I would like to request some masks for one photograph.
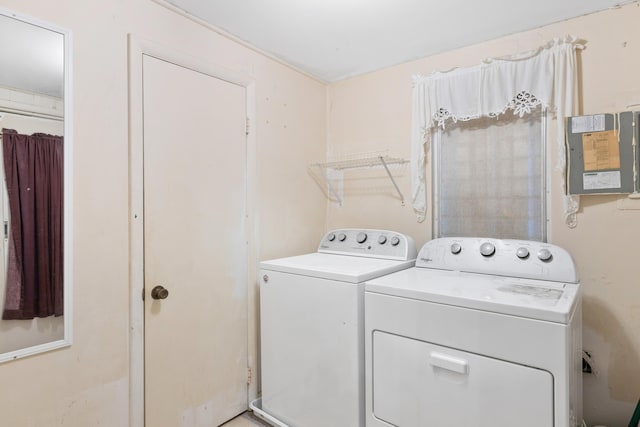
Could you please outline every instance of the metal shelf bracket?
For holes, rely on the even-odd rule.
[[[378,166],[382,166],[393,185],[401,201],[402,206],[405,206],[405,199],[388,165],[402,165],[410,162],[406,159],[390,157],[386,155],[364,155],[346,159],[327,162],[320,162],[311,164],[310,167],[318,170],[320,176],[323,178],[327,185],[329,193],[334,197],[340,206],[342,206],[343,200],[332,184],[329,174],[329,170],[343,171],[352,169],[367,168]]]

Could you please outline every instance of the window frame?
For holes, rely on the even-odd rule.
[[[530,114],[540,114],[541,136],[541,162],[542,192],[543,196],[541,202],[542,228],[542,242],[547,242],[551,241],[551,208],[552,202],[550,185],[551,181],[551,172],[549,150],[549,135],[548,131],[549,109],[541,106]],[[440,208],[441,172],[441,150],[443,127],[437,127],[433,132],[431,140],[432,142],[430,149],[431,163],[431,203],[432,211],[431,215],[432,223],[432,235],[434,239],[442,236],[440,227],[441,223],[439,215]],[[513,111],[509,111],[505,114],[511,114]]]

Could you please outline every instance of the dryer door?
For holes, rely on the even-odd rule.
[[[549,372],[525,366],[444,347],[375,330],[373,334],[373,413],[377,419],[396,426],[433,426],[553,427],[553,377]]]

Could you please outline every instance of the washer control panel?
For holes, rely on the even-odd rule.
[[[484,238],[440,238],[428,242],[421,248],[415,267],[467,272],[573,283],[578,283],[577,270],[570,254],[562,248],[551,244],[533,241],[526,241]]]
[[[339,229],[328,232],[322,239],[318,248],[318,252],[361,256],[386,259],[403,260],[411,260],[416,258],[417,251],[413,239],[407,235],[387,230],[365,229]]]

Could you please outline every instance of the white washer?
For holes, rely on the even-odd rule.
[[[571,257],[565,250],[550,244],[526,241],[466,238],[444,238],[427,242],[419,252],[416,267],[366,282],[365,287],[366,416],[366,427],[394,426],[403,427],[466,426],[489,427],[573,427],[582,425],[581,342],[581,296],[576,269]]]
[[[262,395],[261,410],[268,415],[267,419],[275,424],[296,427],[353,427],[364,426],[364,281],[414,266],[416,254],[415,242],[409,237],[393,231],[343,229],[333,231],[324,236],[316,253],[262,262],[260,274],[261,363]]]

